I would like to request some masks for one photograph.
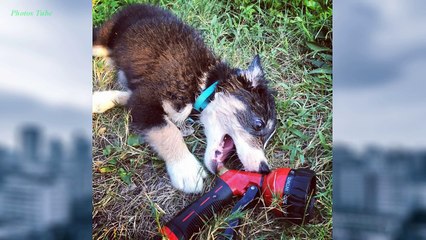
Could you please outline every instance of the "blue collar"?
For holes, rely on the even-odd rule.
[[[209,102],[209,100],[212,95],[217,87],[218,81],[216,81],[206,89],[200,94],[195,101],[194,106],[193,104],[194,109],[200,112],[206,108]]]

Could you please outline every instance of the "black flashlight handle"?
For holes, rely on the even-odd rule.
[[[185,239],[189,239],[196,231],[197,233],[204,224],[212,218],[213,214],[218,212],[232,202],[233,195],[232,191],[225,181],[219,178],[216,178],[215,185],[213,189],[206,193],[200,198],[179,212],[173,219],[169,221],[166,225],[176,236],[180,240]]]

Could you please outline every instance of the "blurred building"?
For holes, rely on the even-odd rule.
[[[86,189],[91,189],[91,177],[81,173],[91,170],[90,142],[81,137],[75,139],[73,146],[67,152],[60,139],[53,139],[46,145],[39,127],[30,126],[22,129],[19,136],[18,149],[10,151],[0,148],[0,165],[1,169],[0,194],[0,239],[80,239],[84,236],[83,231],[87,234],[91,234],[91,192]],[[88,229],[80,224],[82,220],[89,221]],[[80,212],[79,219],[74,218],[75,212]],[[84,192],[80,189],[83,185],[87,186]],[[79,179],[79,185],[75,185],[75,179]],[[82,211],[76,211],[76,204]]]
[[[22,130],[20,136],[19,135],[20,139],[16,142],[19,142],[20,149],[19,153],[21,154],[22,158],[28,164],[23,164],[22,166],[30,165],[34,165],[40,161],[41,157],[40,155],[42,142],[40,131],[40,130],[37,126],[33,126],[31,125],[29,126],[25,126]]]
[[[81,136],[75,136],[73,140],[72,149],[69,160],[70,172],[72,175],[70,181],[73,188],[78,188],[80,191],[75,191],[73,196],[76,200],[80,200],[92,195],[92,166],[92,162],[86,160],[91,158],[92,153],[91,148],[91,142],[87,141],[87,139]],[[75,178],[76,174],[80,177]]]
[[[2,180],[4,175],[7,170],[6,168],[8,159],[8,152],[6,148],[0,146],[0,186],[2,182]]]
[[[333,177],[334,183],[333,204],[333,239],[400,239],[401,234],[407,229],[408,222],[412,221],[412,216],[417,213],[426,209],[424,204],[426,200],[424,192],[425,181],[424,172],[418,170],[424,167],[423,154],[419,152],[412,152],[400,150],[384,150],[379,148],[371,147],[362,152],[355,152],[343,146],[335,146],[333,153]],[[426,239],[426,234],[423,238],[414,239]]]

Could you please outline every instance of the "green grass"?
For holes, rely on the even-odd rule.
[[[271,85],[277,92],[276,101],[279,125],[277,131],[267,148],[267,156],[272,167],[309,167],[317,172],[317,199],[315,217],[311,223],[301,226],[294,226],[275,218],[269,209],[259,202],[256,208],[244,212],[244,220],[238,232],[243,239],[331,239],[332,231],[332,135],[331,16],[331,1],[320,2],[303,0],[287,1],[262,1],[240,0],[236,1],[198,0],[159,0],[150,2],[168,8],[188,23],[202,31],[206,42],[217,54],[234,66],[246,67],[255,54],[260,54],[265,71]],[[106,113],[93,116],[93,239],[146,239],[155,235],[159,227],[180,210],[200,196],[183,194],[171,187],[162,161],[136,136],[128,132],[129,116],[124,108],[115,108]],[[118,87],[115,82],[115,72],[106,64],[105,60],[96,58],[93,62],[93,90],[104,90]],[[122,6],[139,1],[132,0],[122,1],[113,0],[99,1],[93,0],[93,25],[101,24]],[[224,228],[224,220],[229,214],[229,209],[225,209],[199,232],[199,239],[214,239]],[[201,125],[195,124],[196,134],[184,138],[189,148],[200,160],[204,156],[205,142]]]

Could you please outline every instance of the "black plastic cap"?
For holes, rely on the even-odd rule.
[[[293,223],[297,224],[301,224],[308,223],[311,218],[312,218],[315,199],[314,197],[316,193],[316,177],[315,172],[309,169],[292,169],[289,174],[286,181],[284,188],[283,205],[284,215],[285,219]]]

